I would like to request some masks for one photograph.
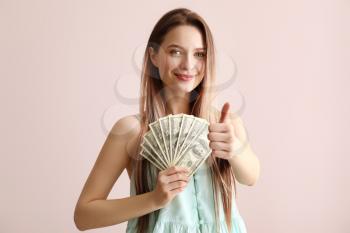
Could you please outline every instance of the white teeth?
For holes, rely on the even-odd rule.
[[[175,74],[176,76],[180,76],[186,78],[192,78],[194,76],[188,76],[179,74]]]

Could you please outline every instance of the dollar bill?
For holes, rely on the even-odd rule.
[[[208,152],[208,153],[205,157],[205,159],[203,159],[199,162],[198,162],[196,166],[195,165],[193,169],[192,167],[190,174],[188,175],[189,177],[193,175],[195,172],[196,174],[196,172],[207,159],[210,155],[211,153],[212,152]]]
[[[175,115],[170,115],[160,118],[156,121],[150,124],[149,125],[151,130],[144,135],[144,139],[141,145],[142,148],[141,155],[152,163],[156,167],[161,170],[166,169],[173,165],[186,167],[190,169],[190,176],[194,174],[197,170],[209,156],[211,152],[209,145],[208,131],[209,122],[201,118],[185,114],[177,114]]]
[[[181,156],[176,164],[178,166],[184,166],[190,169],[191,170],[190,175],[191,176],[200,166],[207,158],[210,154],[211,153],[211,149],[209,146],[207,134],[207,129],[208,127],[204,125],[204,127],[198,133],[194,138],[193,142],[186,147],[183,152],[182,156]]]
[[[175,147],[175,154],[172,165],[174,165],[177,160],[180,150],[188,135],[191,131],[193,122],[194,122],[195,118],[194,116],[185,114],[183,117],[177,141]]]
[[[178,141],[180,133],[181,126],[184,121],[183,121],[185,114],[175,114],[177,115],[170,116],[170,121],[171,132],[170,137],[171,135],[170,141],[171,146],[170,147],[172,148],[171,157],[171,161],[173,162],[175,160],[176,156],[176,146],[178,145]],[[170,164],[172,165],[174,164]]]
[[[154,136],[151,131],[149,131],[145,134],[144,139],[143,143],[142,141],[141,147],[145,149],[151,153],[156,159],[160,161],[160,162],[164,167],[168,167],[168,163],[165,160],[164,156],[162,156],[160,148],[159,148],[155,139]]]
[[[159,162],[147,149],[143,148],[142,149],[140,153],[140,154],[156,167],[160,170],[164,170],[167,168],[165,167],[161,164]]]
[[[200,137],[199,141],[203,141],[203,143],[204,147],[203,147],[206,152],[204,151],[201,152],[204,156],[202,160],[203,161],[198,162],[191,170],[192,170],[189,176],[192,176],[199,168],[207,159],[210,155],[212,151],[212,150],[209,145],[209,140],[207,136],[209,132],[209,128],[207,127],[205,127],[205,129],[202,133]],[[197,148],[198,150],[198,147]]]
[[[173,130],[172,122],[170,116],[167,117],[168,123],[169,138],[169,142],[168,146],[169,150],[169,162],[171,165],[172,160],[173,152],[172,136]]]
[[[165,137],[160,121],[156,121],[149,124],[149,126],[150,128],[154,138],[155,139],[157,144],[160,151],[159,152],[164,156],[162,156],[168,165],[170,162],[167,155],[168,154],[166,146],[164,137]],[[148,136],[146,135],[145,135],[146,137]]]
[[[165,148],[166,154],[166,159],[168,162],[168,164],[171,164],[170,151],[170,136],[169,119],[169,115],[165,117],[163,117],[158,119],[160,127],[162,134],[163,144]]]
[[[199,134],[202,129],[208,125],[206,121],[202,120],[199,118],[194,118],[194,120],[179,150],[175,162],[176,164],[177,160],[181,159],[182,154],[183,156],[183,151],[188,147]]]

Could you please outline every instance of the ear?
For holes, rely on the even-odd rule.
[[[153,47],[149,47],[148,50],[149,55],[152,63],[154,66],[158,68],[158,58],[157,54],[158,55],[154,49]]]

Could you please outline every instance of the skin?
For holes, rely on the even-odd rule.
[[[239,183],[250,186],[255,185],[260,174],[260,162],[249,144],[247,136],[243,122],[240,117],[229,112],[230,105],[227,101],[223,106],[220,115],[220,119],[218,123],[211,121],[209,127],[209,131],[208,138],[210,142],[209,146],[212,148],[212,156],[228,160],[228,161],[233,169],[236,179]]]
[[[136,149],[140,143],[137,138],[141,128],[139,121],[133,116],[124,116],[115,123],[102,147],[97,159],[84,186],[74,211],[74,220],[78,230],[84,230],[114,225],[146,214],[164,207],[177,195],[184,190],[188,183],[188,169],[177,167],[172,167],[158,173],[156,188],[152,191],[142,194],[120,199],[107,199],[109,192],[125,168],[130,178],[132,172],[131,159],[136,153]],[[189,114],[189,94],[202,80],[204,76],[205,62],[203,56],[203,39],[200,33],[194,26],[180,26],[169,31],[165,37],[158,53],[149,48],[150,58],[154,65],[158,67],[164,85],[167,104],[173,114],[182,113]],[[258,161],[249,146],[238,156],[233,152],[234,145],[245,140],[245,134],[243,125],[239,117],[235,116],[228,111],[228,107],[224,105],[222,111],[216,113],[221,119],[219,123],[211,122],[208,137],[210,141],[210,145],[214,151],[212,155],[227,159],[233,167],[238,181],[244,184],[251,185],[255,182],[259,174]],[[173,73],[194,74],[194,79],[188,82],[179,81]],[[177,44],[182,48],[167,48],[171,44]]]
[[[189,114],[189,102],[190,92],[197,87],[204,78],[205,64],[205,58],[206,54],[204,48],[203,38],[199,30],[192,26],[186,26],[179,26],[169,31],[166,35],[157,54],[152,48],[149,48],[150,57],[152,62],[159,70],[160,77],[164,84],[164,89],[167,105],[173,114],[181,113],[185,113]],[[190,81],[180,81],[176,78],[175,73],[186,74],[196,76]],[[175,44],[181,47],[168,47]]]

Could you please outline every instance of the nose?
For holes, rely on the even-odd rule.
[[[195,59],[189,52],[187,55],[183,57],[183,59],[181,63],[181,68],[182,70],[186,70],[190,71],[191,70],[195,67],[196,63]]]

